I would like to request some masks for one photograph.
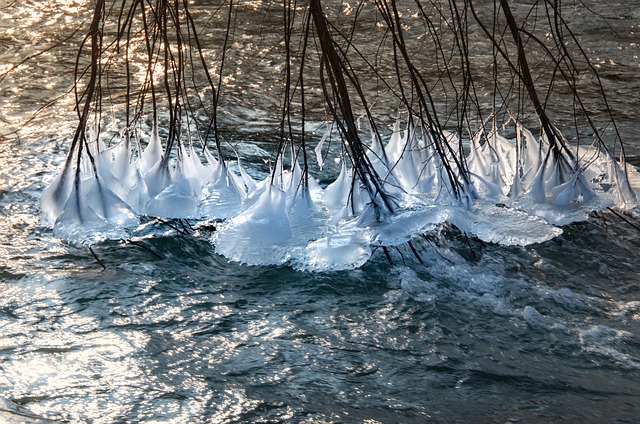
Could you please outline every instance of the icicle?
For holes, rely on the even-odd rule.
[[[107,167],[109,170],[111,175],[125,187],[129,187],[129,184],[126,183],[133,175],[131,164],[131,149],[128,136],[115,145],[109,148],[102,150],[98,155],[98,161],[102,168]]]
[[[577,196],[576,187],[578,174],[575,174],[573,178],[566,182],[558,185],[552,188],[552,203],[556,206],[567,206],[576,200]]]
[[[313,200],[310,192],[307,187],[303,187],[291,197],[287,198],[287,209],[292,231],[292,239],[291,244],[296,246],[305,245],[310,241],[318,238],[322,235],[322,231],[325,226],[327,216],[320,211]]]
[[[138,159],[141,171],[143,175],[151,171],[163,158],[163,150],[159,136],[157,123],[154,123],[150,139],[148,144]]]
[[[210,152],[206,145],[203,149],[204,155],[207,162],[209,166],[213,169],[214,169],[219,165],[219,161],[215,158],[213,156]]]
[[[331,132],[331,125],[327,122],[327,127],[320,140],[314,150],[319,168],[322,170],[324,165],[324,160],[322,156],[322,148],[324,144],[324,143],[330,134]]]
[[[607,155],[607,176],[610,182],[614,184],[615,189],[614,199],[615,205],[618,209],[625,210],[630,210],[637,206],[637,197],[635,192],[631,186],[629,179],[629,173],[632,171],[627,164],[623,156],[621,154],[619,164],[611,155]],[[633,173],[637,173],[634,169]]]
[[[112,156],[112,152],[108,149],[98,154],[96,165],[97,176],[102,185],[113,191],[116,195],[122,199],[126,199],[129,191],[135,182],[134,175],[131,170],[133,167],[128,167],[128,156],[121,151],[119,156]],[[117,162],[118,161],[124,161],[127,166]]]
[[[274,186],[270,186],[260,197],[257,202],[239,215],[224,223],[214,234],[212,239],[216,252],[232,260],[252,265],[283,265],[289,258],[289,253],[288,245],[292,235],[291,227],[287,213],[285,192]]]
[[[525,190],[524,189],[522,184],[521,179],[517,173],[515,173],[513,181],[511,187],[509,188],[508,197],[513,199],[517,198],[523,194]]]
[[[164,177],[164,181],[160,178],[153,181],[155,184],[154,191],[161,187],[163,189],[150,199],[145,207],[145,211],[148,215],[166,218],[199,218],[200,216],[198,209],[202,192],[202,187],[201,182],[194,176],[194,171],[190,166],[191,161],[186,153],[184,146],[180,146],[175,173],[169,177],[163,174],[160,168],[155,176]],[[150,195],[152,191],[149,185],[149,179],[147,179]],[[162,166],[164,162],[160,161],[158,165]],[[147,175],[152,174],[151,170]]]
[[[173,170],[161,160],[154,164],[153,167],[145,172],[143,168],[139,168],[142,174],[150,197],[152,198],[162,191],[174,181],[175,177]]]
[[[73,188],[76,168],[70,163],[74,163],[73,158],[71,158],[69,166],[63,166],[62,170],[44,190],[40,202],[40,217],[44,224],[53,227],[58,217],[63,210]]]
[[[469,154],[467,157],[467,164],[469,172],[478,176],[484,180],[490,179],[491,174],[490,167],[487,163],[486,143],[481,146],[481,138],[484,134],[481,131],[472,137],[470,141]]]
[[[435,192],[436,186],[439,182],[438,177],[438,167],[435,153],[432,147],[427,145],[423,138],[419,138],[415,141],[418,147],[414,150],[416,153],[416,167],[418,171],[418,176],[416,186],[413,192],[426,195]]]
[[[284,186],[283,188],[287,194],[288,197],[294,197],[303,184],[302,182],[303,173],[296,156],[292,152],[291,163],[291,171],[288,173],[284,182]]]
[[[513,180],[507,196],[512,199],[517,198],[523,194],[525,190],[522,183],[522,179],[524,175],[524,162],[523,158],[524,150],[524,141],[522,132],[518,124],[516,124],[516,159],[514,171]]]
[[[241,177],[242,182],[246,188],[247,196],[251,195],[255,192],[257,188],[257,184],[255,180],[246,172],[240,162],[240,159],[238,158],[237,162]]]
[[[392,169],[394,165],[390,160],[382,143],[377,135],[373,131],[371,132],[372,142],[371,146],[366,154],[375,171],[384,183],[384,189],[387,194],[394,195],[400,195],[404,193],[403,187],[392,172]]]
[[[521,159],[523,171],[521,179],[523,190],[528,190],[536,176],[537,173],[543,163],[541,142],[533,136],[531,132],[520,124],[516,122],[516,130],[524,136],[524,142],[523,146],[524,154]]]
[[[325,190],[323,198],[324,203],[330,211],[337,211],[344,207],[347,199],[349,198],[352,185],[352,172],[347,170],[346,162],[343,158],[341,162],[341,169],[340,173],[334,182],[329,185]]]
[[[126,203],[136,212],[140,214],[144,213],[144,209],[150,198],[146,182],[140,170],[136,165],[134,173],[134,182],[125,198]]]
[[[282,157],[282,154],[278,154],[274,166],[271,171],[271,177],[270,175],[271,182],[272,180],[271,184],[283,190],[285,182],[283,176],[285,173]]]
[[[407,146],[407,137],[402,135],[400,127],[400,118],[398,117],[395,122],[393,127],[393,131],[387,144],[385,148],[386,153],[390,162],[393,163],[397,162],[403,155],[406,150]]]
[[[183,162],[185,174],[193,181],[194,188],[198,187],[198,191],[207,182],[211,169],[204,165],[201,161],[192,145],[187,153],[186,147],[181,146],[182,155],[181,156]]]
[[[182,143],[178,148],[180,153],[178,156],[176,164],[176,172],[175,176],[176,180],[181,179],[185,181],[190,186],[190,190],[195,198],[200,198],[202,191],[202,187],[208,176],[208,173],[206,169],[201,163],[197,156],[190,156],[187,152],[187,150]]]
[[[439,155],[434,155],[432,159],[436,170],[435,174],[436,178],[434,186],[435,190],[437,190],[434,202],[438,204],[447,205],[456,205],[460,206],[460,199],[455,197],[449,176],[446,173],[445,166],[442,164],[442,160]],[[468,202],[465,199],[465,204]]]
[[[116,195],[108,188],[102,185],[94,176],[79,181],[72,189],[62,211],[55,222],[54,233],[57,236],[74,243],[89,246],[105,239],[123,239],[128,238],[127,228],[135,227],[138,223],[135,213]]]
[[[527,190],[527,195],[534,201],[538,203],[545,203],[547,199],[546,198],[546,186],[545,175],[547,171],[547,163],[553,159],[549,159],[550,154],[540,165],[537,170],[534,176],[531,180]]]
[[[226,163],[215,160],[208,151],[205,150],[205,154],[209,163],[213,166],[207,181],[203,187],[203,198],[199,208],[199,215],[208,218],[223,219],[232,217],[239,213],[242,208],[246,194],[244,188],[244,183],[231,171]]]
[[[379,138],[372,130],[371,135],[371,146],[366,153],[367,156],[377,174],[383,179],[388,175],[390,167],[385,151],[384,147]]]
[[[515,176],[516,162],[516,148],[510,141],[496,132],[494,132],[492,137],[491,144],[493,146],[492,155],[494,160],[492,164],[493,168],[493,177],[494,181],[500,189],[501,193],[505,195],[507,194]]]
[[[395,163],[392,168],[392,173],[404,192],[416,194],[421,192],[420,181],[420,171],[422,168],[422,159],[421,154],[418,149],[418,143],[415,139],[415,134],[408,129],[401,139],[399,135],[400,130],[399,126],[399,122],[396,122],[392,139],[395,137],[397,141],[389,142],[388,146],[391,145],[393,153],[389,154],[391,160]]]
[[[486,179],[479,175],[471,172],[470,176],[472,182],[476,182],[474,186],[478,193],[479,193],[485,198],[491,198],[495,199],[499,197],[502,193],[502,189],[494,182],[490,180]]]
[[[244,170],[238,158],[237,165],[241,175],[240,177],[231,171],[228,163],[220,162],[214,158],[205,147],[204,153],[207,160],[213,170],[210,174],[207,181],[205,181],[204,188],[206,193],[210,194],[214,191],[222,190],[226,190],[238,200],[244,200],[247,196],[247,190],[252,194],[256,189],[256,183]]]

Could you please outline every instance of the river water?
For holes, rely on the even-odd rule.
[[[379,251],[359,270],[328,273],[301,273],[286,267],[242,266],[215,254],[207,237],[182,235],[155,222],[146,223],[157,235],[133,244],[110,241],[93,247],[104,269],[87,249],[74,247],[53,236],[38,220],[38,198],[64,158],[75,123],[72,96],[63,96],[73,83],[71,73],[80,34],[73,31],[91,18],[91,10],[83,0],[0,1],[0,73],[19,63],[0,83],[0,422],[114,423],[119,422],[215,423],[222,422],[347,422],[415,423],[432,422],[636,422],[640,413],[640,231],[610,212],[594,215],[589,221],[567,225],[562,235],[541,245],[504,247],[472,240],[447,225],[415,243],[424,265],[408,251],[392,252],[393,264]],[[593,5],[609,19],[605,22],[590,15],[577,21],[587,50],[600,66],[630,155],[640,154],[640,37],[638,1]],[[66,41],[20,65],[22,60],[68,37]]]

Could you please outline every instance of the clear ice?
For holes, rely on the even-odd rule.
[[[438,154],[427,132],[420,134],[409,125],[403,130],[398,119],[386,143],[373,133],[366,156],[382,182],[382,188],[395,202],[394,210],[381,212],[347,156],[335,158],[340,164],[338,177],[323,189],[314,178],[311,171],[305,173],[293,151],[286,167],[282,151],[263,181],[253,180],[239,159],[229,161],[213,155],[206,147],[198,148],[182,142],[172,153],[164,151],[157,128],[153,128],[146,147],[132,146],[128,136],[108,149],[95,141],[87,148],[71,153],[59,173],[44,192],[41,201],[41,218],[43,223],[52,227],[55,235],[76,244],[91,245],[106,239],[127,239],[137,226],[141,215],[166,219],[217,220],[216,228],[211,239],[216,251],[230,260],[252,265],[287,265],[306,271],[329,271],[358,268],[368,260],[375,248],[399,246],[446,223],[485,242],[523,246],[547,241],[562,233],[561,226],[587,218],[589,213],[611,207],[637,213],[636,190],[640,183],[637,171],[625,162],[595,148],[576,148],[573,154],[552,155],[549,142],[516,123],[516,139],[508,139],[498,133],[479,133],[466,142],[453,133],[446,133],[447,141],[454,149]],[[454,195],[443,165],[446,160],[466,163],[465,201]],[[329,125],[314,151],[320,172],[328,159],[322,149],[331,129]],[[453,156],[460,143],[465,146],[466,157]]]

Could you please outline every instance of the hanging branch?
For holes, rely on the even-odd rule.
[[[466,192],[469,182],[469,178],[463,161],[449,143],[443,131],[443,127],[440,123],[433,98],[423,77],[410,58],[404,38],[399,14],[395,2],[391,2],[391,10],[389,4],[381,0],[377,0],[376,5],[384,20],[392,36],[394,51],[394,61],[399,85],[403,85],[400,75],[401,66],[408,71],[411,83],[411,88],[416,94],[419,109],[415,114],[421,122],[421,127],[428,133],[437,153],[440,157],[450,184],[449,186],[455,198],[462,199],[464,194],[472,194]],[[409,110],[413,109],[403,90],[401,90],[402,96],[402,101]]]
[[[560,156],[561,149],[563,146],[558,144],[556,140],[560,140],[553,127],[540,100],[530,71],[519,28],[511,11],[509,4],[507,0],[500,0],[500,4],[516,46],[519,67],[521,74],[520,74],[534,108],[535,112],[539,119],[543,130],[551,146],[556,157]]]
[[[338,54],[335,43],[328,28],[327,22],[321,7],[320,0],[310,0],[309,6],[316,30],[321,50],[321,80],[326,102],[332,113],[345,142],[348,152],[356,173],[364,185],[378,213],[393,212],[397,207],[395,203],[383,188],[383,183],[367,156],[364,144],[358,135],[347,84],[345,77],[349,72],[343,59]],[[332,98],[335,99],[336,106],[333,103]]]
[[[83,148],[86,147],[87,155],[90,159],[94,171],[95,173],[95,163],[91,154],[88,148],[86,137],[86,130],[91,107],[98,82],[101,38],[100,25],[105,4],[105,0],[98,0],[95,5],[94,14],[86,39],[91,39],[91,60],[89,80],[83,94],[84,100],[84,104],[80,110],[80,117],[63,170],[63,174],[68,174],[73,168],[75,172],[74,180],[75,192],[75,202],[79,211],[82,209],[79,207],[80,201],[80,188],[81,164]],[[76,153],[76,163],[74,168],[70,166],[72,157]],[[57,190],[63,186],[58,186],[54,195],[58,196]],[[63,175],[62,179],[68,178],[68,175]],[[82,221],[82,214],[80,218]]]

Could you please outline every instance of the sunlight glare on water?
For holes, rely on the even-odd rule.
[[[84,423],[155,422],[177,423],[296,422],[462,423],[469,422],[635,422],[640,414],[640,276],[637,265],[640,232],[609,211],[562,228],[563,234],[547,242],[523,247],[482,243],[445,224],[415,242],[424,265],[406,248],[390,249],[391,264],[380,248],[362,268],[328,273],[300,273],[288,267],[243,266],[216,255],[206,230],[187,237],[155,221],[143,221],[137,244],[110,240],[93,247],[105,270],[88,250],[65,243],[39,222],[38,200],[65,157],[76,119],[72,94],[36,113],[39,109],[71,88],[76,50],[91,15],[89,1],[45,1],[0,2],[0,76],[9,69],[0,86],[0,422],[59,422]],[[636,82],[640,67],[636,40],[640,7],[617,2],[592,6],[605,9],[615,33],[590,14],[574,16],[587,46],[611,84],[629,153],[640,153],[640,120]],[[274,23],[263,21],[263,2],[247,2],[240,17],[253,32],[233,41],[263,56],[239,72],[256,72],[255,87],[270,91],[269,80],[260,76],[283,65],[269,61],[267,43],[259,30]],[[228,126],[236,125],[239,141],[269,126],[277,95],[224,105]],[[265,168],[269,139],[237,147],[249,161]],[[21,60],[70,36],[70,40],[20,65]],[[237,96],[244,86],[230,85],[233,100]]]

